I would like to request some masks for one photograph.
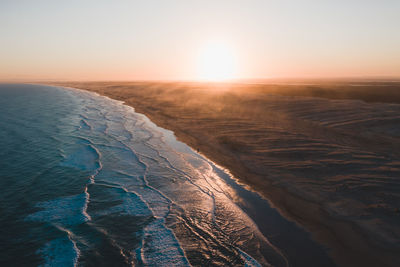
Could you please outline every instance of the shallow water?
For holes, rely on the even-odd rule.
[[[0,265],[5,266],[27,265],[60,266],[129,266],[133,265],[158,266],[242,266],[286,266],[333,265],[326,255],[326,250],[311,240],[310,235],[293,223],[286,220],[260,196],[236,183],[228,173],[184,144],[176,140],[172,132],[159,128],[142,115],[120,102],[79,90],[35,85],[0,85],[0,185],[2,189],[0,196],[0,220],[1,238]]]

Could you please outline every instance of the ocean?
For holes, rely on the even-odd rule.
[[[229,173],[175,138],[173,132],[158,127],[146,117],[118,101],[77,89],[25,84],[2,84],[0,88],[0,193],[0,266],[232,266],[308,266],[313,263],[329,266],[333,264],[327,255],[327,249],[314,242],[308,233],[292,222],[286,220],[259,195],[236,182]]]

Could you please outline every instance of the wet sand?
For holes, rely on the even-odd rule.
[[[310,231],[315,239],[329,248],[329,252],[339,266],[400,266],[400,104],[400,83],[389,82],[325,83],[308,85],[294,84],[254,85],[187,83],[69,82],[52,83],[53,84],[89,90],[115,99],[124,101],[138,112],[146,115],[159,126],[174,131],[177,137],[219,164],[229,169],[238,179],[266,197],[282,214]]]

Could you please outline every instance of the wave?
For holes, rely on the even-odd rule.
[[[65,236],[50,241],[37,251],[38,254],[42,255],[45,262],[39,266],[49,267],[54,266],[76,266],[80,255],[80,251],[77,246],[75,241],[73,239],[73,234],[69,231],[60,227],[59,226],[59,230],[65,233]]]
[[[100,153],[93,145],[89,144],[87,145],[82,145],[71,154],[67,156],[67,158],[60,164],[63,166],[71,167],[76,168],[82,170],[91,170],[93,171],[100,168]]]
[[[162,218],[158,218],[147,226],[144,230],[144,235],[142,245],[140,249],[140,253],[139,262],[143,263],[146,266],[190,266],[189,262],[180,244],[176,238],[173,232],[165,226],[165,220]]]
[[[40,202],[34,206],[40,210],[27,216],[26,219],[28,221],[33,221],[44,222],[52,224],[60,225],[65,227],[80,224],[89,220],[91,218],[86,214],[85,210],[87,199],[87,193],[81,193],[81,194],[63,197],[48,201],[44,202]]]

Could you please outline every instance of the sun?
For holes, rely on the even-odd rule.
[[[229,80],[235,78],[236,72],[236,62],[235,55],[232,49],[227,45],[221,42],[209,42],[201,51],[199,57],[199,68],[198,72],[199,79],[209,81],[222,81]]]

